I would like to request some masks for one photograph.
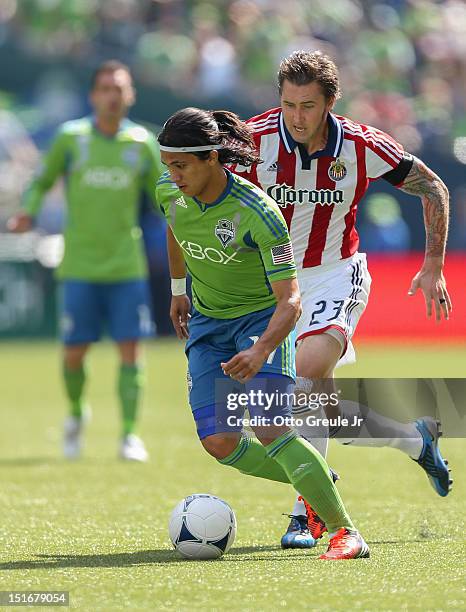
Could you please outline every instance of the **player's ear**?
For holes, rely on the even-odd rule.
[[[134,105],[136,101],[136,91],[134,85],[131,83],[128,95],[128,107],[130,107]]]
[[[210,152],[208,160],[210,164],[211,165],[215,165],[218,161],[219,155],[217,150],[214,150]]]
[[[336,102],[336,100],[335,96],[331,96],[331,97],[327,99],[326,108],[328,112],[331,112]]]

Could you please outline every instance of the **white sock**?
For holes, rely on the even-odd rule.
[[[292,512],[292,515],[297,516],[306,516],[306,511],[304,503],[300,497],[302,496],[297,496],[296,499]]]
[[[349,437],[335,437],[341,444],[365,447],[391,447],[400,450],[414,459],[418,460],[423,448],[423,438],[413,422],[403,423],[383,416],[369,409],[364,410],[362,415],[360,406],[356,401],[340,400],[340,409],[343,415],[352,423],[354,417],[362,418],[363,422],[358,429],[357,435]],[[344,427],[338,433],[344,435]]]

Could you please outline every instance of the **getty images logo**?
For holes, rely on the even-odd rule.
[[[285,208],[289,205],[319,204],[324,205],[338,205],[344,203],[344,194],[343,190],[320,189],[316,190],[296,189],[283,184],[275,184],[267,187],[267,194],[273,198],[281,208]]]

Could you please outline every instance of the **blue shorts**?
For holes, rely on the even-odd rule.
[[[147,282],[142,279],[110,283],[99,283],[76,280],[65,280],[62,284],[62,297],[61,331],[62,339],[65,345],[83,344],[98,341],[104,328],[115,342],[137,339],[151,335],[153,328],[148,301],[148,291]]]
[[[197,426],[198,434],[201,439],[211,434],[242,430],[241,426],[232,424],[233,419],[227,419],[232,413],[227,400],[231,393],[245,393],[257,388],[271,390],[271,386],[278,386],[281,391],[293,384],[295,377],[295,335],[293,331],[270,356],[254,379],[243,385],[225,376],[220,364],[226,362],[239,352],[251,347],[264,332],[276,308],[272,307],[233,319],[216,319],[205,316],[194,309],[189,324],[189,338],[185,348],[188,359],[188,380],[189,400]],[[288,414],[289,408],[278,404],[268,409],[273,411]],[[248,405],[249,412],[257,413],[261,407]],[[245,411],[239,406],[236,413]]]

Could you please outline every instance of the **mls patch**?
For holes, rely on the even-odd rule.
[[[215,235],[220,241],[224,249],[226,248],[229,243],[233,241],[235,237],[236,231],[235,227],[232,221],[224,219],[219,219],[215,228]]]
[[[271,248],[272,261],[274,265],[288,263],[293,263],[293,252],[291,242],[281,245],[276,246]]]
[[[328,177],[334,181],[339,181],[343,179],[347,174],[347,170],[343,161],[338,158],[331,163],[328,170]]]

